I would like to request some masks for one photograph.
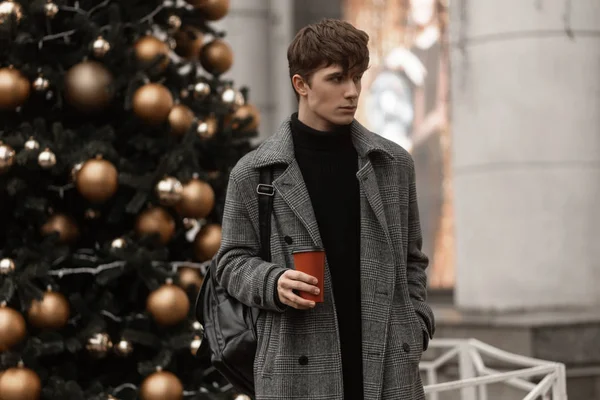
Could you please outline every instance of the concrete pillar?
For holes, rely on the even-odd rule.
[[[278,126],[282,115],[288,115],[292,112],[291,105],[291,88],[282,86],[282,79],[287,76],[287,65],[286,52],[281,50],[282,43],[290,43],[293,29],[291,19],[292,7],[291,0],[230,0],[230,12],[225,18],[211,25],[216,29],[226,31],[225,39],[232,47],[234,54],[234,63],[230,71],[223,78],[234,80],[237,87],[247,86],[249,90],[250,101],[261,111],[260,140],[270,136]],[[285,71],[281,66],[285,61]]]
[[[600,124],[600,3],[596,0],[504,0],[454,0],[450,2],[452,98],[453,165],[456,216],[457,276],[455,296],[457,306],[467,309],[484,310],[529,309],[600,304]]]

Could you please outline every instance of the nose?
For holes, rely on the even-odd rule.
[[[356,83],[352,80],[351,79],[349,83],[347,86],[345,93],[345,98],[348,99],[354,99],[358,97],[358,88]]]

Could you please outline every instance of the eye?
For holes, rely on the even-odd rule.
[[[331,81],[335,82],[336,83],[340,83],[342,79],[340,76],[336,76],[332,78]]]
[[[354,81],[357,82],[361,80],[362,79],[362,75],[359,75],[354,77]]]

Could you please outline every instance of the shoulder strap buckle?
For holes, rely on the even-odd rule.
[[[275,193],[275,190],[273,185],[259,183],[257,187],[256,191],[259,195],[263,195],[273,197]]]

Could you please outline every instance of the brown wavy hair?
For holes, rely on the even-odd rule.
[[[316,70],[333,65],[342,66],[344,75],[353,70],[357,70],[362,73],[369,67],[369,54],[368,45],[369,37],[367,33],[356,28],[348,22],[335,19],[324,19],[319,22],[305,26],[298,32],[288,48],[287,54],[290,80],[296,74],[300,75],[309,85],[313,74]],[[295,91],[297,99],[300,96]]]

